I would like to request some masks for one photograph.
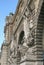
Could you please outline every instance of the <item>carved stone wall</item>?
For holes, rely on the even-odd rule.
[[[1,55],[2,53],[1,58],[1,65],[8,65],[8,47],[5,45],[4,44],[2,48],[2,51]]]
[[[2,59],[5,58],[3,59],[7,59],[3,61],[9,64],[7,65],[43,65],[44,59],[44,50],[43,46],[44,48],[43,44],[44,46],[43,41],[44,43],[43,38],[44,38],[43,35],[43,28],[44,22],[43,24],[44,18],[44,4],[43,0],[39,1],[41,0],[20,0],[17,8],[16,14],[12,15],[12,17],[8,17],[7,20],[5,31],[5,38],[7,41],[5,42],[8,42],[7,46],[4,46],[3,50],[2,48]],[[4,58],[3,56],[4,54]],[[8,63],[7,61],[8,59]],[[3,65],[3,63],[1,64]]]

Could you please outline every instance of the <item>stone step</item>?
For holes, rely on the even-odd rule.
[[[43,27],[43,24],[39,23],[38,26]]]
[[[43,56],[43,52],[34,51],[36,52],[34,52],[36,56],[37,54],[39,58],[41,55],[43,58],[42,54]]]
[[[44,12],[43,10],[40,14],[40,15],[43,14],[44,14]]]
[[[42,15],[44,16],[44,11],[43,10],[41,11],[39,16],[43,16]]]
[[[40,18],[44,19],[44,11],[40,13],[39,18]]]
[[[37,55],[37,58],[43,58],[43,55]]]
[[[41,33],[40,31],[35,34],[41,36],[42,36],[42,35],[43,29]]]
[[[44,11],[44,5],[41,9],[41,11]]]
[[[34,39],[35,42],[42,42],[42,39]]]
[[[44,14],[41,15],[41,13],[39,17],[40,19],[44,19]]]
[[[39,45],[43,46],[42,45],[42,42],[35,41],[34,46]]]
[[[39,18],[38,24],[41,23],[39,24],[44,24],[44,20],[40,20]]]
[[[41,33],[42,35],[43,31],[41,30],[37,30],[36,34],[37,33]]]
[[[40,21],[43,21],[44,20],[44,16],[43,18],[39,18]]]
[[[42,35],[35,35],[34,38],[42,39]]]
[[[37,47],[33,50],[36,52],[36,51],[39,52],[43,52],[43,49],[39,47]]]
[[[44,16],[39,16],[39,20],[43,20],[42,19],[44,20]]]
[[[39,42],[37,40],[35,45],[42,45],[42,42]]]
[[[43,25],[42,27],[38,26],[37,27],[38,30],[43,30]]]
[[[43,5],[41,9],[42,10],[44,10],[44,2]]]
[[[42,24],[43,26],[44,20],[40,20],[39,19],[38,24]]]
[[[36,46],[33,50],[33,52],[37,52],[42,54],[43,52],[42,44],[41,46],[39,45],[37,46],[36,44]]]
[[[38,44],[40,45],[36,44],[35,45],[33,49],[38,48],[42,48],[42,45]]]
[[[41,27],[37,26],[38,31],[39,30],[43,30],[43,27]]]
[[[42,39],[42,36],[37,36],[34,38]]]

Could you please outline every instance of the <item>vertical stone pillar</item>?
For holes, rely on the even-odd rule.
[[[27,42],[29,34],[29,30],[27,18],[24,18],[24,31],[25,41],[23,45],[27,47]]]
[[[28,45],[32,45],[34,43],[30,43],[35,39],[33,37],[30,29],[34,26],[33,25],[31,22],[33,20],[29,21],[28,18],[25,18],[24,21],[24,26],[25,38],[25,43]],[[30,23],[29,24],[29,22],[30,22]],[[30,26],[30,27],[29,28],[29,26]]]
[[[9,27],[7,26],[4,27],[6,28],[5,35],[5,39],[6,43],[9,43]]]
[[[13,31],[12,33],[13,26],[11,22],[9,25],[9,41],[13,40],[12,39],[12,37]]]
[[[19,49],[17,51],[17,65],[19,65],[20,64],[21,56]]]
[[[6,43],[8,43],[9,44],[11,40],[12,36],[12,31],[13,27],[12,22],[12,16],[6,16],[6,24],[4,32],[5,32],[5,39]]]
[[[4,43],[2,46],[2,52],[1,61],[1,65],[8,65],[8,52],[7,47]]]
[[[29,35],[29,29],[28,22],[27,18],[24,18],[24,28],[26,40]]]

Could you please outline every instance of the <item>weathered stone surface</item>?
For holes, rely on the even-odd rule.
[[[4,65],[44,65],[43,62],[44,64],[44,1],[43,0],[39,1],[41,0],[19,0],[19,3],[15,14],[10,15],[6,17],[6,22],[5,29],[4,33],[5,31],[5,44],[2,45],[2,49],[1,64]]]

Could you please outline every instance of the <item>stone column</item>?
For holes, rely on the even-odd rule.
[[[24,27],[25,37],[25,41],[27,45],[32,45],[33,43],[31,42],[34,42],[34,38],[33,38],[31,30],[33,28],[33,24],[32,21],[34,20],[30,20],[29,22],[28,18],[25,18],[24,21]]]
[[[7,24],[5,27],[6,28],[5,33],[5,40],[7,44],[9,41],[9,28]]]
[[[26,40],[28,38],[29,34],[29,30],[28,21],[26,17],[24,20],[24,29]]]
[[[24,28],[25,40],[24,46],[27,46],[27,43],[26,43],[28,39],[29,35],[29,29],[28,22],[27,18],[24,18]]]
[[[11,40],[13,32],[12,31],[13,27],[12,20],[12,16],[6,16],[6,23],[4,33],[5,31],[5,39],[6,43],[8,43],[9,44]]]
[[[1,65],[8,65],[8,52],[7,47],[4,43],[2,46],[2,52],[1,61]]]
[[[17,53],[16,46],[16,36],[15,39],[13,35],[10,47],[10,54],[8,58],[8,61],[9,65],[14,65],[15,64],[16,65],[17,64],[16,61],[17,63],[16,58],[16,51]]]

